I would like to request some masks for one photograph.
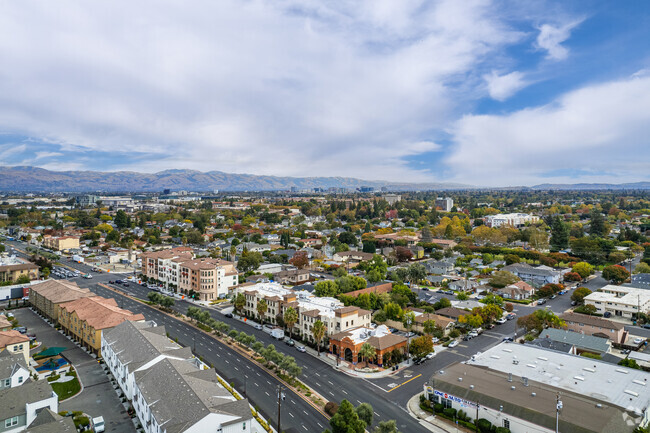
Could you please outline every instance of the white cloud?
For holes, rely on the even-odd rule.
[[[576,180],[588,182],[618,182],[635,181],[648,178],[650,163],[647,140],[650,135],[650,76],[637,77],[590,86],[568,93],[547,105],[521,110],[507,115],[468,115],[458,121],[450,131],[455,143],[454,151],[446,160],[458,179],[474,184],[501,185],[529,185],[541,182],[576,182],[575,174],[586,171],[594,174]]]
[[[76,149],[156,153],[160,157],[131,169],[187,168],[282,175],[350,175],[369,178],[431,180],[431,174],[409,168],[403,157],[439,149],[437,144],[421,140],[451,122],[457,114],[457,84],[505,46],[520,41],[523,36],[500,21],[497,6],[486,0],[468,2],[444,1],[364,2],[334,3],[314,0],[269,2],[224,0],[220,1],[196,0],[191,7],[175,1],[117,1],[94,4],[63,0],[55,2],[28,0],[0,3],[0,63],[6,65],[0,85],[0,130],[67,144],[65,150]]]
[[[483,76],[483,77],[487,84],[490,97],[499,101],[504,101],[521,89],[527,86],[528,84],[524,78],[524,74],[520,72],[516,71],[503,75],[499,75],[495,70],[490,73]]]
[[[558,26],[554,26],[550,24],[544,24],[539,27],[539,34],[536,41],[537,47],[547,51],[547,58],[555,60],[565,60],[568,56],[569,50],[561,44],[569,38],[573,29],[583,21],[581,20]]]

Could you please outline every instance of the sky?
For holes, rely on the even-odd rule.
[[[171,168],[287,176],[341,176],[405,182],[452,182],[480,186],[508,186],[559,183],[650,181],[650,1],[640,0],[620,2],[587,0],[555,1],[283,0],[154,0],[97,2],[0,0],[0,166],[30,165],[55,170],[81,170],[157,172]]]

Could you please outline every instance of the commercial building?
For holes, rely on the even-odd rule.
[[[6,331],[0,331],[0,354],[7,351],[13,354],[23,355],[22,356],[26,364],[29,365],[29,357],[30,341],[28,337],[15,330],[10,330]]]
[[[355,365],[363,360],[360,354],[360,350],[363,345],[367,343],[376,348],[376,358],[372,362],[381,367],[386,362],[398,351],[402,356],[406,354],[407,346],[407,338],[394,334],[393,335],[386,325],[381,325],[373,329],[369,327],[357,327],[341,332],[334,334],[329,337],[329,353],[333,354],[341,359],[351,363]]]
[[[58,323],[61,304],[83,298],[97,296],[86,288],[79,288],[75,282],[64,280],[49,280],[42,283],[30,286],[29,295],[30,304],[41,314],[54,323]]]
[[[246,399],[238,400],[219,383],[215,370],[210,369],[193,356],[188,348],[183,348],[166,337],[165,328],[142,322],[125,322],[104,333],[102,341],[102,351],[104,359],[112,374],[116,377],[121,388],[131,401],[143,428],[148,433],[174,433],[211,431],[228,433],[233,432],[251,433],[253,420],[249,403]]]
[[[425,393],[435,403],[465,411],[470,418],[486,419],[496,426],[509,428],[513,433],[538,432],[555,432],[557,414],[560,432],[631,433],[637,426],[646,427],[649,421],[650,394],[647,390],[650,374],[640,370],[630,369],[584,357],[567,354],[530,345],[502,343],[474,356],[464,363],[457,363],[433,375],[429,384],[425,385]]]
[[[590,294],[584,298],[585,305],[592,305],[596,307],[597,313],[605,315],[609,314],[630,319],[636,319],[638,312],[650,314],[650,290],[624,286],[606,285],[596,292]]]
[[[277,323],[277,315],[283,315],[286,308],[293,307],[298,313],[298,321],[294,327],[293,334],[301,335],[306,339],[313,341],[311,331],[314,323],[320,320],[326,327],[326,336],[353,328],[362,326],[369,327],[371,322],[371,312],[352,306],[345,307],[341,301],[330,297],[318,297],[306,291],[296,291],[284,288],[279,283],[257,283],[259,284],[237,286],[234,290],[236,294],[242,293],[246,299],[244,313],[250,317],[260,317],[256,307],[263,298],[267,305],[267,310],[261,319],[266,322]]]
[[[66,251],[72,249],[78,249],[80,245],[79,240],[81,239],[77,236],[53,236],[47,235],[43,237],[43,241],[42,243],[43,247],[51,249],[57,251]]]
[[[385,194],[383,195],[382,196],[382,200],[383,199],[391,206],[400,201],[401,201],[401,195],[395,194]]]
[[[164,284],[168,288],[176,292],[186,294],[195,292],[200,300],[209,301],[227,296],[229,288],[238,284],[238,272],[233,263],[225,260],[208,258],[194,258],[191,249],[185,247],[146,253],[142,254],[142,271],[144,276]]]
[[[0,430],[4,433],[12,433],[22,431],[32,424],[40,412],[46,409],[50,409],[54,413],[58,413],[58,398],[51,386],[46,380],[32,381],[31,380],[23,385],[15,388],[8,388],[0,389]]]
[[[119,308],[114,298],[108,299],[98,296],[77,299],[60,305],[59,321],[62,330],[83,346],[94,353],[100,354],[102,332],[116,326],[125,321],[144,321],[144,316],[140,314],[135,314],[130,311]]]
[[[448,197],[446,198],[439,197],[435,200],[434,204],[436,208],[440,208],[442,211],[446,212],[450,212],[454,205],[453,199],[452,199]]]
[[[516,227],[520,227],[530,223],[530,224],[535,223],[539,221],[539,217],[537,216],[521,213],[512,213],[508,214],[503,214],[489,215],[484,218],[484,222],[486,226],[491,227],[498,228],[504,226]]]

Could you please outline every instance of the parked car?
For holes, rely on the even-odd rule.
[[[225,316],[227,318],[232,318],[234,317],[232,313],[226,313]]]
[[[114,284],[115,282],[116,281],[110,280],[109,279],[109,284]]]
[[[426,359],[432,359],[435,355],[435,353],[434,352],[430,352],[430,353],[426,355]]]
[[[545,298],[542,298],[537,301],[537,305],[543,305],[547,302]]]
[[[255,323],[254,328],[258,330],[263,330],[263,328],[261,324],[256,324]]]
[[[506,316],[507,320],[514,320],[516,317],[517,316],[513,313],[510,313]]]
[[[105,431],[105,424],[104,420],[102,416],[100,416],[92,419],[92,423],[94,430],[96,433],[100,433]]]
[[[299,345],[301,346],[296,346],[296,349],[300,352],[304,352],[302,353],[306,352],[306,350],[305,346]]]
[[[471,336],[469,337],[474,338],[478,337],[479,333],[474,330],[470,332],[469,331],[468,336]]]
[[[456,340],[453,341],[447,346],[451,348],[458,346],[457,345],[460,343]]]
[[[641,338],[636,338],[633,340],[633,344],[637,345],[642,343],[643,339]],[[18,329],[17,327],[16,329]]]
[[[295,346],[295,340],[291,339],[286,339],[285,342],[288,346]]]
[[[124,284],[123,282],[124,287],[129,287],[129,283],[125,282]]]
[[[424,363],[427,359],[426,357],[422,358],[418,358],[414,359],[414,365],[419,365]]]
[[[577,304],[577,302],[572,300],[570,304],[572,306],[576,306]]]
[[[439,342],[439,338],[435,337],[432,337],[432,344],[433,342],[435,344]]]
[[[629,349],[623,349],[622,351],[621,349],[621,354],[622,354],[626,355],[631,353],[631,350]]]
[[[26,335],[29,339],[31,341],[35,341],[36,339],[36,335],[32,333],[27,333]]]
[[[26,334],[27,330],[27,328],[23,326],[20,326],[13,329],[23,334]]]
[[[476,336],[470,334],[466,334],[463,338],[464,341],[469,341],[474,337]],[[451,348],[451,343],[450,346]]]
[[[405,335],[405,337],[409,338],[414,336],[416,334],[413,332],[407,332]]]
[[[504,317],[499,318],[501,319],[496,320],[496,323],[499,324],[503,324],[507,322],[507,319]]]
[[[612,317],[611,316],[611,312],[605,312],[603,316],[606,318]]]
[[[650,329],[650,323],[648,323],[641,326],[641,327],[646,329]]]
[[[93,278],[92,277],[92,275],[90,274],[86,274],[84,277],[84,278],[89,279]]]
[[[513,337],[504,337],[503,340],[505,342],[512,342],[514,341]]]

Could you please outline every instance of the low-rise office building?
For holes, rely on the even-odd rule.
[[[60,308],[59,322],[64,333],[70,336],[93,353],[100,354],[102,341],[101,335],[103,331],[110,329],[125,321],[144,321],[144,316],[140,314],[135,314],[130,311],[119,308],[115,300],[96,296],[94,297],[84,298],[62,304]]]
[[[593,305],[599,314],[623,317],[631,320],[636,318],[639,312],[650,314],[650,290],[625,286],[607,285],[596,292],[590,294],[584,298],[585,305]]]
[[[425,393],[433,402],[464,411],[472,418],[486,419],[496,426],[509,428],[513,433],[544,432],[550,433],[556,431],[556,413],[559,414],[559,431],[565,432],[630,433],[638,426],[645,427],[649,424],[650,394],[647,389],[650,378],[649,373],[587,358],[545,349],[531,345],[502,343],[474,356],[464,363],[457,363],[433,375],[429,384],[425,385]]]
[[[29,295],[30,304],[41,314],[54,323],[58,323],[59,318],[60,306],[65,303],[79,299],[97,296],[87,288],[79,288],[75,282],[64,280],[49,280],[42,283],[30,286]]]
[[[365,344],[369,344],[376,349],[376,357],[372,362],[382,367],[384,363],[389,361],[392,356],[395,356],[395,352],[399,352],[403,357],[406,353],[407,347],[407,338],[394,334],[393,335],[386,325],[381,325],[375,328],[365,327],[358,327],[334,334],[329,337],[329,353],[333,354],[341,359],[351,363],[355,365],[363,360],[360,354],[361,347]]]

